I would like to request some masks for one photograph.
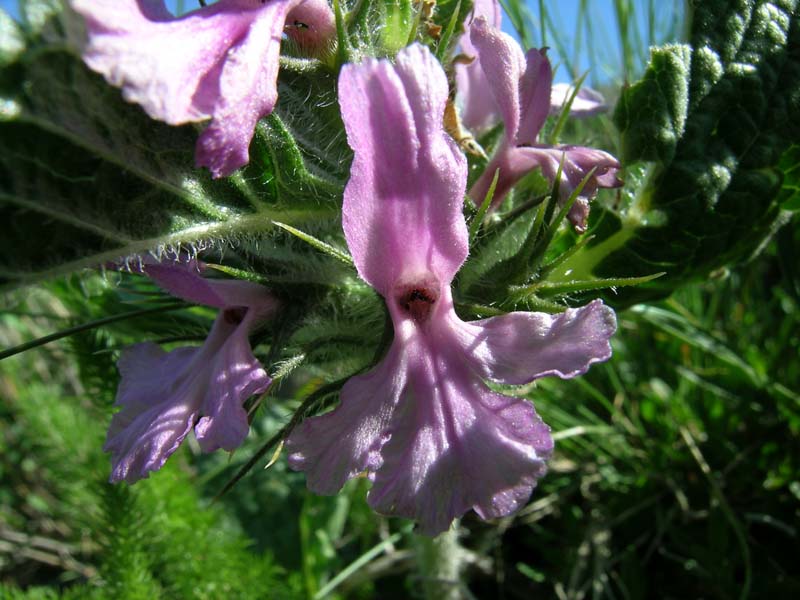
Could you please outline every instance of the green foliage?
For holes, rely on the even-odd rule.
[[[3,32],[0,55],[0,214],[6,223],[0,261],[0,283],[13,284],[118,259],[139,252],[174,247],[206,247],[221,242],[268,235],[272,218],[288,224],[335,217],[335,199],[341,194],[343,139],[336,146],[308,147],[292,123],[301,120],[307,139],[323,145],[341,133],[341,125],[333,97],[334,76],[321,63],[314,65],[313,77],[286,69],[285,78],[292,86],[281,87],[281,104],[259,132],[250,167],[229,180],[213,181],[207,171],[194,168],[193,149],[198,130],[192,126],[172,127],[153,121],[138,107],[123,101],[119,92],[85,67],[76,52],[81,34],[73,14],[54,9],[60,4],[33,0],[25,4],[30,17],[19,26],[3,13],[0,23]],[[321,99],[311,111],[305,99],[310,96]],[[317,164],[305,162],[309,155],[314,156]]]
[[[72,379],[74,374],[62,373],[64,380],[92,387],[95,405],[64,395],[57,385],[36,383],[40,375],[23,370],[23,365],[41,361],[29,355],[3,361],[0,381],[6,402],[0,416],[0,440],[24,452],[24,459],[16,453],[3,453],[0,468],[3,472],[2,537],[19,545],[24,551],[15,553],[9,565],[5,547],[0,545],[0,573],[22,564],[34,580],[42,581],[47,574],[30,568],[38,561],[54,560],[71,577],[85,581],[62,595],[33,591],[23,596],[9,588],[9,597],[59,597],[143,599],[162,598],[263,598],[266,589],[273,598],[295,598],[299,581],[285,576],[268,552],[254,553],[243,535],[224,518],[219,507],[209,507],[198,495],[196,480],[179,454],[158,475],[133,487],[107,484],[108,458],[101,450],[116,378],[112,362],[94,362],[86,378]],[[92,349],[90,337],[81,341],[82,350],[102,357],[108,348],[106,336],[98,336]],[[100,371],[111,385],[105,390],[95,384]],[[24,465],[22,472],[12,468],[15,460]]]
[[[507,597],[549,596],[555,587],[568,598],[590,593],[596,598],[710,597],[729,598],[793,597],[800,589],[791,549],[796,545],[797,483],[800,430],[800,375],[797,301],[788,293],[791,285],[771,248],[767,257],[721,280],[677,292],[671,301],[622,313],[612,361],[569,383],[544,380],[529,393],[543,419],[554,428],[557,453],[532,503],[503,530],[502,544],[495,531],[487,529],[483,550],[501,552],[506,565],[525,557],[522,568],[505,570],[505,589],[526,590]],[[473,528],[478,524],[469,518],[464,525]]]
[[[656,160],[631,201],[618,209],[595,210],[596,239],[567,262],[556,276],[566,277],[565,272],[602,277],[637,276],[666,270],[666,277],[608,299],[621,304],[667,295],[680,283],[695,280],[720,267],[750,258],[781,223],[784,178],[791,191],[794,163],[788,149],[800,136],[800,25],[795,1],[739,1],[696,2],[690,38],[691,47],[675,46],[655,50],[643,80],[624,91],[614,117],[621,130],[625,160]]]
[[[778,202],[783,209],[794,211],[800,210],[800,145],[794,144],[782,155],[779,166],[783,176],[783,183]]]
[[[627,89],[620,98],[615,110],[615,122],[622,135],[622,160],[627,163],[640,160],[669,162],[674,158],[675,148],[684,131],[689,103],[689,94],[691,47],[684,45],[671,45],[660,48],[654,48],[651,52],[650,63],[642,79]]]

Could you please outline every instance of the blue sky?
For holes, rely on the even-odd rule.
[[[557,66],[556,81],[571,81],[570,68],[576,76],[588,71],[587,84],[621,83],[624,70],[619,30],[614,14],[614,0],[592,0],[586,3],[589,11],[589,24],[592,31],[592,44],[590,49],[585,19],[583,25],[576,27],[581,0],[550,0],[545,3],[550,15],[551,25],[545,33],[544,40],[549,47],[551,60]],[[658,2],[651,0],[633,0],[634,18],[630,28],[637,59],[637,71],[646,59],[650,38],[648,22],[648,7],[653,6],[655,11],[653,21],[657,30],[654,42],[662,42],[666,31],[672,28],[683,2],[677,0]],[[541,45],[543,40],[538,21],[538,0],[529,0],[529,9],[536,27],[532,32],[534,45]],[[178,5],[190,10],[199,4],[197,0],[166,0],[173,12]],[[14,16],[18,15],[18,0],[0,0],[0,6]],[[504,15],[503,29],[513,33],[510,19]]]

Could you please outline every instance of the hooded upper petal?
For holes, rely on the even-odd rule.
[[[343,226],[347,242],[360,275],[384,296],[390,295],[397,281],[419,273],[427,273],[448,284],[468,253],[467,230],[461,211],[466,179],[466,160],[441,125],[448,92],[446,77],[434,56],[422,45],[414,45],[401,50],[395,63],[370,59],[359,65],[345,65],[339,79],[339,98],[349,143],[355,152],[350,179],[345,189],[343,207]]]
[[[461,105],[461,120],[466,128],[475,132],[479,132],[488,128],[495,124],[500,118],[496,104],[489,90],[489,84],[477,58],[477,52],[470,39],[469,26],[476,17],[484,17],[491,27],[500,28],[502,16],[501,8],[497,0],[477,0],[473,5],[473,9],[465,24],[466,33],[459,38],[459,46],[463,55],[474,60],[468,64],[459,63],[455,64],[456,86],[458,93],[458,98]]]
[[[546,55],[546,49],[539,50],[531,49],[525,55],[526,65],[525,72],[519,83],[520,105],[521,112],[519,125],[514,139],[516,145],[534,144],[550,112],[550,104],[552,77],[552,71],[550,63]]]
[[[299,0],[222,0],[173,19],[161,0],[72,0],[72,7],[86,19],[88,38],[83,57],[88,66],[103,75],[112,84],[122,88],[124,97],[141,105],[151,117],[172,124],[214,119],[198,141],[196,157],[199,166],[208,166],[215,177],[226,176],[248,162],[248,148],[257,120],[272,111],[277,97],[276,82],[280,44],[285,21],[292,9],[303,3]],[[305,0],[313,4],[314,10],[298,8],[306,20],[322,13],[320,0]],[[332,32],[332,16],[311,24],[315,31],[324,29],[328,38]]]
[[[141,271],[172,295],[190,302],[214,307],[222,309],[240,307],[248,308],[260,318],[266,317],[276,309],[277,302],[267,289],[260,285],[251,282],[238,280],[209,279],[202,276],[207,268],[203,263],[195,260],[158,262],[148,259],[143,262]]]
[[[470,29],[470,39],[477,53],[480,66],[486,78],[489,90],[502,117],[507,139],[514,143],[520,125],[521,113],[520,81],[528,68],[526,58],[519,45],[511,36],[490,25],[484,17],[478,17],[472,23]]]

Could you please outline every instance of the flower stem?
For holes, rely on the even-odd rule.
[[[467,596],[464,585],[461,579],[461,573],[466,555],[458,541],[458,522],[456,521],[449,530],[434,538],[421,535],[415,535],[415,550],[418,572],[422,583],[423,597],[429,600],[461,600]]]

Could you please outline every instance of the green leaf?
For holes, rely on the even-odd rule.
[[[136,253],[181,247],[187,249],[231,245],[272,234],[272,220],[295,225],[313,221],[338,229],[338,206],[350,153],[344,140],[334,92],[335,75],[321,66],[311,73],[282,72],[279,103],[274,114],[260,126],[251,148],[251,164],[229,179],[213,180],[206,170],[194,167],[194,150],[199,128],[194,126],[172,127],[151,119],[137,106],[124,102],[119,91],[84,66],[72,42],[82,23],[72,14],[57,14],[58,2],[26,2],[21,28],[0,12],[0,168],[0,217],[8,224],[0,241],[0,285],[9,286],[100,264]],[[318,98],[322,108],[306,101],[309,97]],[[305,141],[295,133],[306,132]]]
[[[691,58],[691,48],[685,45],[672,45],[662,48],[651,49],[650,63],[642,79],[624,91],[618,102],[614,116],[615,123],[622,134],[623,161],[630,162],[638,160],[669,161],[674,157],[676,144],[684,132],[689,102],[689,74]]]
[[[783,175],[783,183],[778,202],[783,209],[794,211],[800,210],[800,145],[793,145],[782,156],[778,166]]]
[[[792,205],[788,194],[795,176],[796,152],[786,152],[800,137],[800,31],[796,0],[714,0],[695,3],[690,39],[691,53],[686,46],[671,46],[653,51],[651,64],[642,81],[627,89],[614,116],[621,129],[625,160],[654,160],[629,202],[623,202],[621,209],[596,205],[593,214],[595,239],[561,265],[551,278],[557,280],[630,277],[665,271],[668,275],[638,288],[622,290],[618,297],[608,299],[618,305],[669,295],[678,285],[704,277],[717,268],[743,261],[759,251],[782,222],[781,203]],[[636,172],[636,165],[628,165],[629,175]]]

